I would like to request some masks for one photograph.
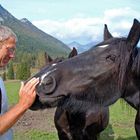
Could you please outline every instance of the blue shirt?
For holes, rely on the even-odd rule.
[[[1,96],[1,110],[0,115],[5,114],[3,113],[7,112],[8,108],[8,103],[7,96],[5,88],[4,83],[1,77],[0,78],[0,82]],[[12,129],[10,129],[2,135],[0,135],[0,140],[13,140],[13,134]]]

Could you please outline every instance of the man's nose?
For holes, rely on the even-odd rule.
[[[15,58],[15,54],[14,53],[10,53],[9,56],[11,59],[14,58]]]

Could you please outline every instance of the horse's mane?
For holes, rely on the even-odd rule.
[[[123,38],[111,38],[107,40],[96,45],[95,47],[97,47],[101,45],[108,44],[112,45],[112,46],[116,44],[117,45],[118,43],[117,49],[119,50],[118,53],[119,54],[116,58],[116,66],[115,70],[116,70],[118,75],[117,75],[116,79],[118,76],[118,81],[119,89],[122,91],[124,91],[125,88],[127,83],[130,72],[132,69],[132,64],[133,66],[134,71],[138,71],[135,73],[139,73],[140,75],[140,61],[139,62],[138,59],[140,60],[140,57],[139,55],[136,57],[138,51],[136,50],[138,49],[132,49],[131,52],[128,48],[130,47],[129,44],[126,43],[126,38],[122,37]],[[136,59],[134,64],[133,65],[134,59]],[[91,48],[91,50],[93,49],[95,48]]]
[[[128,44],[127,45],[125,41],[120,41],[119,46],[119,54],[120,56],[118,58],[117,65],[117,69],[119,76],[118,80],[119,88],[122,90],[120,91],[124,91],[126,87],[128,80],[128,79],[131,75],[130,73],[132,70],[133,61],[137,52],[136,49],[132,49],[130,52],[128,49],[130,46]],[[133,66],[138,68],[137,64],[136,64]],[[140,64],[138,64],[139,65],[140,67]]]
[[[137,49],[136,47],[135,52],[134,62],[132,66],[132,71],[134,74],[135,75],[139,78],[140,76],[140,50],[138,47]]]

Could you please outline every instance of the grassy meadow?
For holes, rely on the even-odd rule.
[[[136,114],[135,110],[132,109],[123,102],[120,99],[119,101],[110,107],[110,122],[106,130],[103,132],[101,134],[100,140],[137,140],[134,128],[135,112]],[[14,137],[15,140],[45,140],[43,139],[52,140],[58,140],[56,132],[45,132],[38,130],[32,130],[23,134],[18,132],[15,132]],[[11,105],[15,104],[18,100],[18,91],[20,87],[20,82],[18,81],[6,81],[5,84],[8,95],[9,103]]]

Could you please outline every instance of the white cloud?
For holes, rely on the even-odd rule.
[[[126,8],[112,9],[106,10],[104,13],[105,18],[113,19],[117,17],[122,17],[129,16],[132,11],[131,8],[127,7]]]
[[[132,24],[134,18],[140,19],[138,12],[128,7],[124,8],[114,9],[110,9],[105,11],[103,16],[101,17],[91,17],[93,18],[87,17],[75,17],[71,19],[67,20],[61,20],[57,21],[53,20],[48,20],[50,19],[39,21],[33,21],[34,26],[35,25],[47,33],[65,42],[77,41],[85,42],[101,40],[103,33],[103,25],[106,23],[114,36],[126,35],[126,31],[128,32]]]

